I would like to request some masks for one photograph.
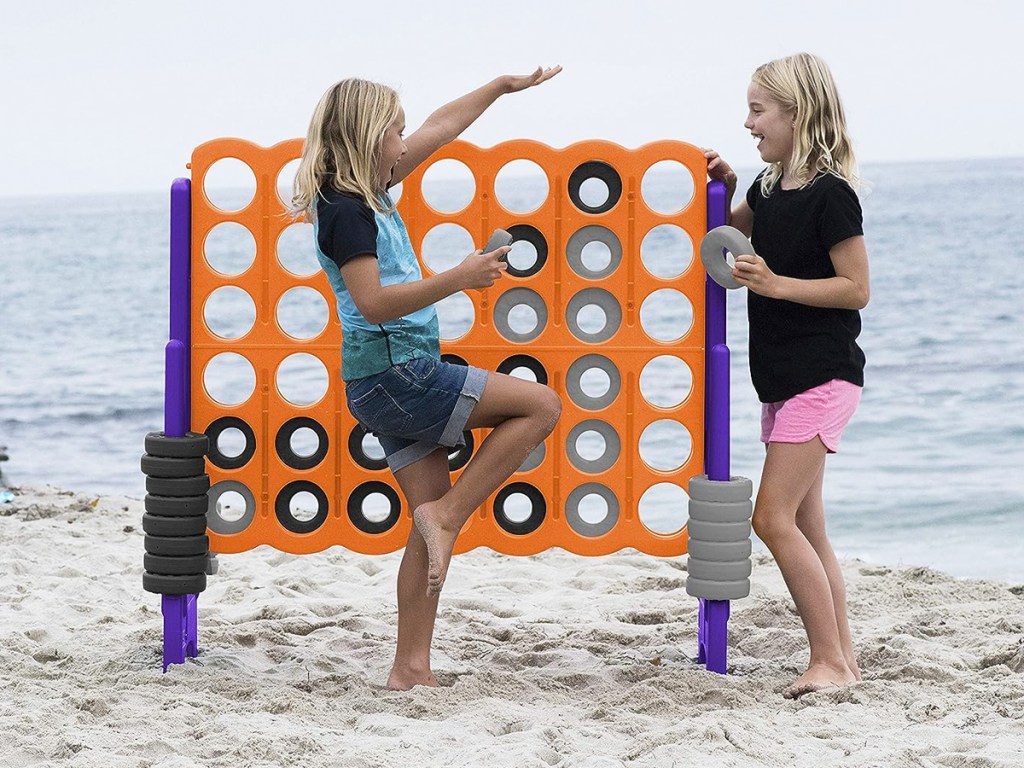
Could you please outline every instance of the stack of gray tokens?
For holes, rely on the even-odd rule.
[[[752,482],[748,478],[734,477],[727,481],[710,481],[706,475],[692,477],[689,483],[688,556],[688,575],[686,590],[689,595],[712,600],[730,600],[746,597],[750,591],[751,551]]]
[[[188,433],[182,437],[171,437],[156,432],[147,434],[145,441],[146,454],[141,458],[141,468],[146,477],[145,513],[142,521],[145,539],[143,586],[146,591],[167,595],[197,594],[205,589],[209,546],[206,517],[208,506],[209,475],[205,473],[205,457],[208,452],[209,440],[205,434]]]

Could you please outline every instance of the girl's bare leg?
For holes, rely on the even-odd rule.
[[[840,639],[847,665],[857,679],[862,679],[854,651],[847,613],[845,584],[839,562],[827,537],[823,496],[824,461],[817,477],[798,508],[796,518],[796,524],[815,550],[825,570],[831,592]]]
[[[414,524],[410,531],[397,579],[398,621],[398,637],[394,662],[387,681],[387,688],[407,690],[416,685],[437,686],[430,664],[430,651],[438,604],[438,594],[429,595],[426,591],[428,560],[426,543]],[[395,476],[411,509],[442,497],[451,488],[447,450],[439,449],[419,461],[396,472]]]
[[[436,596],[442,588],[457,536],[472,513],[503,483],[519,468],[530,452],[551,433],[561,412],[561,403],[556,393],[545,385],[491,372],[481,398],[470,416],[467,429],[483,427],[492,429],[451,490],[435,501],[428,501],[413,509],[414,522],[426,544],[429,562],[427,589],[430,594]]]
[[[824,566],[813,546],[796,524],[797,510],[821,472],[827,450],[818,438],[801,444],[771,443],[768,448],[753,517],[753,528],[775,557],[803,622],[810,646],[810,662],[807,670],[783,692],[790,699],[831,685],[843,685],[857,679],[846,660],[837,620],[830,583]]]

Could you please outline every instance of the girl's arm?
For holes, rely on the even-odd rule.
[[[769,297],[822,308],[863,309],[870,299],[868,257],[863,236],[855,236],[844,240],[832,247],[829,253],[836,273],[835,277],[819,279],[802,279],[780,276],[772,272],[761,257],[749,254],[737,255],[732,275],[738,282],[758,294]]]
[[[415,281],[381,286],[378,260],[371,255],[355,257],[341,267],[342,278],[358,310],[369,323],[376,325],[404,316],[437,302],[458,291],[491,287],[508,265],[498,259],[512,249],[506,246],[489,253],[474,252],[458,265],[447,271]]]
[[[532,74],[520,76],[502,76],[471,92],[439,108],[428,117],[421,127],[406,139],[406,153],[396,167],[392,184],[397,184],[438,149],[456,138],[502,95],[517,92],[541,84],[561,72],[561,66],[545,69],[538,67]]]
[[[708,164],[707,172],[710,179],[721,181],[726,185],[726,202],[727,216],[726,223],[740,230],[746,237],[750,238],[753,221],[753,213],[744,198],[734,209],[731,204],[737,187],[737,175],[730,166],[715,150],[704,148],[703,152]]]

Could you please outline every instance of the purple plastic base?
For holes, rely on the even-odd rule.
[[[699,600],[698,617],[698,663],[704,664],[709,671],[725,674],[727,667],[727,629],[730,612],[730,601],[707,600],[702,598]]]
[[[191,594],[178,596],[162,595],[161,607],[163,618],[163,672],[167,671],[168,666],[173,663],[181,664],[185,662],[187,657],[195,658],[198,654],[196,617],[198,595]]]

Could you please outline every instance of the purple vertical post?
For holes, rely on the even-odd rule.
[[[729,375],[729,351],[726,341],[726,290],[706,276],[705,287],[705,347],[706,351],[705,386],[706,399],[705,412],[705,470],[709,480],[726,481],[730,480],[729,451],[730,432]],[[724,674],[727,667],[727,638],[730,601],[700,599],[698,614],[698,662],[704,664],[708,670]],[[711,181],[707,187],[707,230],[727,224],[727,201],[725,184],[719,181]]]
[[[179,178],[173,182],[170,195],[170,265],[169,340],[165,348],[165,379],[164,434],[169,437],[182,437],[187,433],[190,422],[190,273],[191,251],[191,184],[189,179]],[[186,657],[197,657],[197,595],[163,595],[161,602],[163,621],[163,672],[172,663],[184,663]]]

